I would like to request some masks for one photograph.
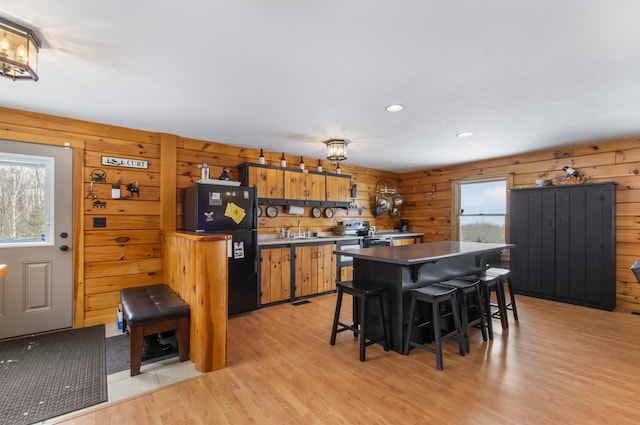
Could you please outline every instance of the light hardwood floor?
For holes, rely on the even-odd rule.
[[[267,308],[229,320],[228,367],[130,399],[105,406],[59,423],[79,424],[353,424],[640,424],[640,316],[619,312],[609,312],[520,296],[518,300],[520,322],[516,325],[510,315],[510,331],[501,333],[498,321],[495,341],[483,344],[479,330],[472,331],[471,353],[464,357],[458,356],[456,342],[445,341],[444,371],[437,371],[433,354],[417,349],[405,357],[376,345],[367,348],[367,362],[358,362],[358,341],[348,332],[339,333],[335,347],[328,345],[336,294],[312,298],[310,303],[298,306],[287,304]],[[343,308],[343,318],[349,317],[349,308]]]

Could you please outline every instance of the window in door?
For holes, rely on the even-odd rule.
[[[49,245],[53,244],[53,233],[50,227],[53,220],[53,213],[52,209],[54,158],[4,153],[0,153],[0,246],[22,246]]]
[[[490,179],[467,181],[461,181],[456,184],[457,194],[457,218],[458,240],[462,242],[504,243],[506,238],[507,196],[507,178],[494,178]]]

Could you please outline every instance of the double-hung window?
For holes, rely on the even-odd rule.
[[[480,179],[456,181],[457,236],[459,241],[464,242],[504,243],[506,239],[507,213],[507,177],[496,177]]]

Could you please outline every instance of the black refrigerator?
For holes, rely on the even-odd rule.
[[[228,247],[228,312],[231,316],[251,311],[257,309],[259,305],[259,286],[257,260],[257,206],[256,189],[252,187],[222,185],[218,184],[198,183],[184,190],[183,206],[184,214],[184,230],[197,232],[230,234],[233,238]]]

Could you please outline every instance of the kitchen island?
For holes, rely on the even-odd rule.
[[[501,244],[443,241],[439,242],[410,245],[377,247],[352,250],[335,250],[335,254],[354,257],[354,286],[365,288],[382,287],[384,291],[383,298],[392,350],[402,353],[404,333],[406,326],[410,299],[409,290],[425,285],[479,272],[487,268],[486,256],[508,249],[515,248],[514,244]],[[380,314],[376,305],[367,306],[367,318],[371,335],[377,335],[381,330]]]

